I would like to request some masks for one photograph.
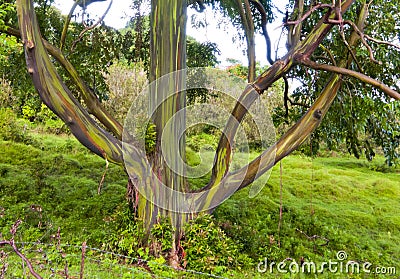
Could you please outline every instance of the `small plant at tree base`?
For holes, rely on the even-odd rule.
[[[202,215],[191,221],[184,227],[184,238],[180,241],[184,252],[184,256],[182,262],[182,266],[186,268],[204,272],[209,272],[213,274],[222,275],[229,271],[234,270],[247,269],[253,266],[253,261],[246,255],[240,252],[240,246],[231,239],[222,231],[220,227],[216,225],[212,216],[210,215]]]

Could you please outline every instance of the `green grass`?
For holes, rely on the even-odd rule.
[[[4,230],[19,217],[28,224],[40,227],[41,231],[46,232],[48,237],[61,226],[63,235],[68,235],[69,240],[75,239],[80,241],[87,240],[97,243],[108,231],[98,229],[105,224],[104,218],[112,214],[118,205],[124,202],[124,197],[126,190],[126,178],[122,168],[115,166],[110,166],[101,189],[101,195],[97,194],[100,181],[105,169],[105,163],[101,158],[88,154],[74,138],[36,135],[34,137],[36,144],[32,146],[14,142],[0,141],[0,204],[4,211],[4,217],[0,219],[0,226]],[[33,208],[40,206],[41,211]]]
[[[253,257],[266,258],[279,262],[287,258],[292,258],[299,262],[301,258],[311,261],[321,262],[336,259],[337,251],[346,251],[349,260],[360,262],[369,262],[377,266],[395,266],[400,271],[400,201],[400,169],[389,170],[383,166],[383,157],[371,163],[349,157],[312,159],[302,156],[290,156],[282,161],[282,206],[283,210],[281,227],[278,231],[280,199],[280,175],[279,166],[275,167],[267,184],[259,195],[252,199],[248,198],[248,190],[245,189],[235,195],[216,210],[215,215],[225,226],[229,236],[248,245],[243,249]]]
[[[282,163],[283,172],[280,176],[279,164],[273,169],[266,184],[256,197],[250,198],[248,189],[241,190],[215,210],[214,215],[218,224],[225,232],[252,261],[253,268],[234,272],[237,278],[245,277],[276,278],[282,275],[258,274],[255,270],[259,261],[265,259],[278,262],[291,257],[298,262],[302,259],[319,262],[335,260],[337,251],[346,251],[349,260],[360,262],[370,262],[375,266],[396,266],[398,275],[400,271],[400,169],[387,168],[384,164],[384,158],[379,157],[371,162],[344,156],[329,158],[309,158],[298,154],[284,159]],[[42,243],[54,243],[54,236],[60,226],[62,243],[80,245],[84,240],[92,247],[101,247],[108,235],[116,233],[110,224],[113,214],[125,206],[126,176],[121,168],[116,166],[109,166],[100,196],[96,193],[106,164],[101,158],[91,154],[72,137],[32,134],[33,140],[30,145],[0,140],[0,231],[5,238],[9,238],[9,229],[16,219],[21,218],[23,222],[18,234],[18,241],[34,242],[40,239]],[[198,153],[188,149],[188,161],[194,168],[191,173],[195,178],[190,179],[191,186],[198,189],[206,185],[213,156],[211,151],[201,152],[201,160]],[[106,275],[115,267],[107,267],[104,272],[99,264],[88,263],[86,272],[96,278],[132,278],[132,267],[103,256],[101,264],[108,264],[109,259],[115,265],[122,269]],[[21,265],[14,255],[10,255],[10,272],[20,279]],[[232,165],[235,169],[246,163],[248,154],[236,153]],[[77,274],[79,267],[79,251],[70,252],[77,259],[69,261],[71,274]],[[160,270],[158,274],[174,277],[173,272]],[[282,218],[279,230],[279,210],[282,197]],[[282,196],[280,196],[280,183],[282,179]],[[58,266],[64,266],[62,259]],[[252,153],[250,159],[258,155]],[[324,274],[328,278],[334,275]]]

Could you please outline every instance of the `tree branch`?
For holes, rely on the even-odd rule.
[[[363,44],[367,49],[369,53],[370,59],[372,61],[380,65],[383,63],[381,61],[377,61],[374,56],[372,48],[371,48],[367,42],[366,42],[364,33],[359,30],[359,28],[351,21],[347,20],[343,22],[349,25],[353,27],[353,28],[357,33],[360,37]]]
[[[10,231],[11,231],[12,238],[9,241],[5,240],[0,241],[0,246],[8,245],[13,249],[14,253],[18,255],[26,264],[27,265],[29,270],[32,275],[33,276],[38,279],[42,279],[42,277],[37,273],[35,271],[31,263],[27,257],[19,250],[14,241],[15,235],[19,226],[22,222],[21,220],[17,220],[13,225]]]
[[[260,14],[261,15],[262,23],[262,29],[263,35],[265,39],[266,43],[266,53],[267,51],[266,57],[268,61],[270,64],[271,65],[275,62],[271,55],[272,51],[271,42],[269,34],[267,28],[267,15],[265,9],[261,3],[257,0],[250,0],[251,4],[252,2]]]
[[[231,158],[231,144],[234,140],[239,124],[247,113],[250,107],[263,91],[270,87],[275,81],[281,78],[297,63],[297,59],[301,57],[309,57],[315,50],[332,28],[332,24],[325,24],[325,18],[322,18],[306,38],[293,47],[286,56],[276,62],[245,89],[236,104],[228,120],[221,137],[216,151],[212,173],[209,184],[205,187],[201,191],[210,189],[219,185],[227,174],[229,170]],[[353,4],[354,0],[346,0],[342,6],[344,12]],[[326,17],[334,17],[336,13],[329,11]]]
[[[255,73],[256,69],[255,43],[254,32],[254,25],[253,18],[250,7],[249,0],[244,0],[244,8],[241,0],[236,0],[236,4],[242,23],[245,34],[247,45],[248,69],[248,82],[253,82],[256,77]]]
[[[332,8],[332,5],[328,4],[324,4],[320,3],[314,6],[309,10],[305,13],[301,17],[294,21],[288,21],[283,24],[283,26],[288,25],[295,25],[295,26],[299,24],[305,20],[315,11],[319,9],[328,8]]]
[[[333,75],[317,100],[302,118],[290,129],[272,146],[251,162],[246,166],[239,170],[233,173],[229,173],[225,178],[223,182],[225,187],[229,187],[230,184],[233,184],[237,181],[242,181],[238,189],[239,190],[249,185],[273,166],[282,159],[298,148],[319,125],[333,102],[340,87],[342,82],[339,75]]]
[[[331,51],[325,47],[325,46],[321,44],[320,46],[329,56],[330,60],[332,63],[332,64],[336,66],[336,64],[337,66],[336,61]]]
[[[83,99],[90,113],[94,115],[97,119],[119,139],[122,139],[122,134],[123,128],[121,124],[104,108],[98,98],[79,75],[75,68],[63,54],[60,49],[58,49],[48,42],[46,40],[42,39],[44,45],[49,54],[53,56],[63,67],[68,73],[80,90],[82,94]],[[21,33],[19,30],[9,27],[5,30],[0,28],[0,31],[13,36],[21,38]]]
[[[65,41],[69,25],[72,18],[73,14],[75,10],[78,5],[82,8],[85,8],[90,4],[94,2],[103,2],[108,0],[91,0],[93,1],[87,0],[89,1],[82,0],[78,0],[74,2],[74,3],[70,10],[70,11],[66,19],[66,21],[64,25],[60,41],[61,41],[60,46],[60,50],[62,50],[64,45],[65,45]]]
[[[397,100],[400,100],[400,94],[396,91],[387,86],[381,82],[374,79],[368,76],[358,72],[344,68],[330,65],[322,64],[315,63],[315,62],[308,59],[300,61],[303,62],[301,63],[307,66],[316,70],[322,70],[345,75],[353,77],[358,79],[361,81],[371,85],[378,89],[382,91],[391,97]]]
[[[284,84],[285,85],[284,92],[284,99],[285,115],[286,121],[287,121],[289,114],[289,109],[288,104],[289,98],[288,93],[289,95],[289,83],[287,78],[285,77],[287,76],[283,76]]]
[[[78,2],[74,2],[73,6],[72,6],[64,24],[63,30],[61,35],[60,44],[60,50],[62,50],[65,44],[65,42],[69,26],[71,20],[74,12],[79,3]]]
[[[400,50],[400,45],[393,43],[389,42],[376,39],[366,34],[364,34],[364,37],[371,41],[376,42],[374,43],[381,44],[391,46],[396,48]]]
[[[190,6],[188,5],[193,5],[193,7],[195,3],[197,5],[193,8],[199,13],[202,13],[206,8],[206,7],[203,0],[196,0],[192,1],[188,1],[187,5]]]
[[[75,137],[85,146],[94,153],[115,163],[122,164],[123,160],[121,145],[120,141],[104,130],[94,121],[78,101],[75,99],[70,91],[62,81],[55,68],[48,56],[42,39],[36,17],[31,0],[17,0],[17,12],[21,31],[21,35],[24,45],[28,70],[32,77],[35,87],[45,104],[68,125]]]
[[[290,32],[288,34],[289,44],[291,47],[295,45],[300,41],[301,35],[302,24],[300,21],[300,23],[296,25],[289,29]],[[304,12],[304,0],[296,0],[295,8],[295,12],[297,12],[297,18],[300,19]]]
[[[355,62],[360,72],[364,72],[363,71],[362,67],[357,58],[354,52],[349,44],[346,39],[345,35],[343,31],[340,31],[340,34],[344,43],[352,57],[352,58]]]
[[[73,0],[76,1],[81,8],[85,8],[89,5],[96,2],[103,2],[108,0]]]
[[[76,40],[72,43],[71,50],[72,51],[74,51],[77,43],[81,41],[85,33],[93,29],[99,25],[102,22],[109,11],[112,5],[113,1],[114,0],[111,0],[106,10],[103,15],[99,18],[97,22],[96,22],[90,26],[85,27],[85,29],[81,31],[81,32]]]

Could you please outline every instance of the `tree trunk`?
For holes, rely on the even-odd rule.
[[[255,40],[254,33],[255,29],[250,4],[248,0],[244,0],[244,4],[241,0],[236,0],[236,8],[238,9],[241,20],[242,21],[242,25],[245,35],[247,47],[248,69],[248,82],[250,83],[254,81],[256,77],[256,63],[255,44]]]
[[[185,108],[185,91],[181,91],[185,85],[186,78],[184,72],[180,71],[186,68],[186,0],[170,0],[166,1],[152,0],[151,20],[150,79],[151,84],[150,103],[151,118],[156,129],[156,148],[148,156],[155,177],[167,187],[171,188],[175,191],[184,192],[186,189],[185,168],[183,163],[185,159],[185,140],[184,136],[185,124],[184,113],[178,115],[175,113]],[[146,227],[150,228],[161,217],[169,217],[176,232],[176,239],[179,238],[180,229],[186,218],[184,214],[179,214],[178,209],[180,202],[177,195],[165,197],[154,181],[153,185],[146,185],[153,188],[156,199],[160,201],[156,204],[142,196],[139,196],[138,215],[143,220]],[[172,210],[159,207],[160,203],[164,205]],[[169,74],[170,78],[162,77]]]

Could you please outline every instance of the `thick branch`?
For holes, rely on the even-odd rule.
[[[294,27],[294,31],[293,33],[288,35],[292,37],[291,41],[291,45],[293,46],[297,44],[300,40],[301,36],[302,23],[301,22],[295,26]],[[304,12],[304,0],[297,0],[296,3],[295,8],[297,11],[297,18],[300,19]]]
[[[231,144],[234,140],[239,124],[247,113],[249,108],[262,92],[268,88],[277,80],[281,78],[296,64],[299,57],[309,57],[315,50],[331,29],[333,25],[325,23],[325,17],[319,21],[319,22],[309,34],[306,38],[293,47],[289,53],[283,58],[274,63],[269,69],[262,74],[251,84],[244,91],[238,101],[225,127],[216,151],[210,182],[204,189],[212,188],[220,183],[229,170],[231,158]],[[347,0],[342,5],[343,11],[346,11],[355,0]],[[335,13],[330,11],[327,17],[336,17]]]
[[[301,144],[313,129],[316,127],[324,113],[320,107],[323,103],[316,103],[317,107],[311,107],[311,115],[304,116],[305,122],[301,124],[301,129],[292,128],[286,137],[282,139],[281,144],[273,147],[263,153],[263,155],[237,172],[233,173],[228,173],[231,159],[231,145],[233,141],[239,125],[248,111],[250,107],[263,91],[270,87],[275,81],[283,77],[298,61],[302,57],[310,57],[315,50],[329,32],[334,25],[326,24],[326,18],[334,18],[337,14],[333,11],[329,11],[325,18],[321,19],[306,38],[291,48],[288,54],[283,58],[274,63],[270,68],[256,79],[256,81],[249,85],[241,95],[225,127],[215,154],[214,164],[210,181],[208,185],[202,189],[203,193],[212,193],[203,198],[200,202],[196,203],[197,209],[201,210],[201,208],[213,203],[214,199],[223,200],[230,195],[229,189],[233,189],[242,188],[248,185],[258,177],[274,165],[278,161],[274,161],[275,150],[281,154],[277,153],[280,159],[286,156]],[[334,97],[340,85],[337,81],[341,80],[337,76],[334,83],[329,85]],[[347,0],[343,2],[342,8],[344,12],[353,4],[355,0]],[[332,96],[325,93],[323,101],[330,105],[329,101]],[[312,124],[310,129],[307,124]]]
[[[249,185],[260,176],[282,159],[298,148],[319,125],[325,115],[330,107],[341,85],[341,80],[339,75],[334,75],[324,89],[320,96],[314,104],[300,120],[288,131],[281,137],[277,143],[264,152],[247,166],[234,173],[228,175],[226,179],[229,183],[230,180],[234,181],[243,176],[244,178],[239,188],[239,190]]]
[[[31,75],[35,86],[44,103],[64,121],[68,125],[72,132],[79,141],[90,150],[96,154],[113,162],[122,164],[123,160],[121,146],[121,142],[100,127],[96,123],[85,110],[79,102],[75,99],[70,91],[62,81],[48,56],[41,37],[36,17],[31,0],[17,0],[17,10],[23,43],[24,43],[28,71]]]
[[[326,113],[331,105],[342,83],[340,75],[334,74],[326,86],[317,100],[307,113],[273,146],[264,152],[247,166],[246,166],[234,173],[228,174],[225,181],[235,181],[244,176],[245,178],[238,189],[241,189],[251,184],[256,179],[277,163],[281,159],[288,155],[302,144],[306,139],[315,129]],[[365,20],[365,16],[368,6],[365,4],[359,16],[357,24],[360,30],[363,30]],[[356,32],[352,32],[349,41],[349,46],[354,46],[359,38]],[[339,68],[349,64],[351,57],[348,60],[344,59],[339,63]]]
[[[245,34],[247,46],[248,68],[248,82],[253,82],[256,77],[255,75],[256,67],[255,45],[254,30],[254,25],[253,18],[250,7],[249,0],[244,0],[244,8],[241,0],[236,0],[236,5],[239,12]]]
[[[69,74],[70,76],[81,91],[83,99],[90,113],[94,115],[106,128],[113,132],[116,137],[120,139],[122,138],[122,134],[123,128],[121,124],[104,108],[98,98],[93,92],[86,84],[84,80],[80,77],[78,73],[72,64],[65,57],[60,50],[55,47],[44,39],[42,39],[45,47],[49,54],[53,56],[63,67]],[[17,37],[21,37],[21,34],[19,30],[9,27],[6,30],[0,29],[0,31],[13,36]]]
[[[400,100],[400,94],[386,85],[381,82],[361,73],[345,68],[335,66],[324,64],[319,64],[315,62],[308,59],[302,61],[302,65],[303,64],[317,70],[322,70],[345,75],[353,77],[358,79],[361,81],[371,85],[378,89],[382,91],[391,97],[395,99]]]

